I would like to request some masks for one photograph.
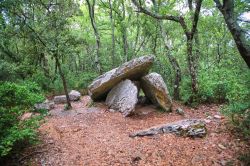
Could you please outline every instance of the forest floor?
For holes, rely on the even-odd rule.
[[[187,107],[178,103],[174,103],[174,108],[181,107],[185,112],[185,116],[181,116],[174,112],[170,113],[164,113],[159,111],[153,106],[138,106],[134,116],[124,118],[120,113],[116,113],[109,112],[106,106],[100,102],[89,108],[86,106],[89,99],[86,95],[80,101],[72,103],[73,109],[69,111],[63,111],[63,105],[58,105],[49,113],[39,130],[42,143],[33,147],[27,148],[20,161],[22,165],[47,166],[105,166],[112,166],[116,165],[124,166],[129,165],[152,166],[161,166],[204,165],[210,166],[213,165],[242,165],[238,159],[239,154],[249,149],[249,144],[231,134],[227,124],[227,120],[219,112],[220,105],[202,105],[195,109]],[[129,134],[135,131],[147,128],[156,125],[175,121],[188,118],[200,118],[204,119],[208,116],[212,117],[209,123],[207,123],[208,135],[204,138],[195,138],[197,139],[179,137],[172,134],[166,134],[144,137],[129,138]],[[222,118],[215,118],[214,115],[220,115]]]

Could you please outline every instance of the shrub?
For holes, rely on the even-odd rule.
[[[34,104],[38,102],[42,102],[44,99],[44,98],[41,94],[41,90],[37,85],[37,84],[30,82],[19,84],[7,82],[0,84],[0,99],[1,97],[0,103],[0,107],[9,107],[7,108],[13,107],[17,107],[15,106],[22,107],[30,107],[34,105]]]
[[[24,121],[20,121],[20,116],[32,107],[35,103],[40,102],[44,100],[44,98],[41,94],[41,89],[35,84],[31,82],[27,82],[18,84],[15,83],[5,82],[0,85],[0,99],[1,97],[0,104],[0,158],[8,155],[11,151],[17,147],[18,143],[27,142],[33,142],[36,137],[36,132],[35,130],[38,126],[38,120],[40,117],[33,118]]]
[[[223,109],[222,112],[230,118],[235,126],[237,130],[244,134],[244,136],[249,137],[250,135],[250,75],[250,71],[248,70],[243,72],[241,68],[234,67],[230,69],[223,67],[214,66],[209,69],[204,69],[200,70],[199,77],[198,76],[199,82],[199,91],[196,97],[196,102],[201,103],[210,102],[217,103],[221,103],[223,102],[227,104]],[[190,96],[186,94],[192,94],[188,91],[190,88],[190,82],[184,79],[182,86],[183,90],[182,91],[185,101]]]

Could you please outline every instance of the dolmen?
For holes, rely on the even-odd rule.
[[[154,56],[152,55],[140,57],[127,62],[116,68],[111,70],[96,78],[88,87],[88,92],[93,101],[104,100],[107,106],[111,109],[122,113],[124,117],[131,115],[134,112],[136,104],[138,103],[139,93],[141,89],[144,93],[146,98],[150,100],[153,104],[160,107],[167,112],[171,111],[172,101],[169,95],[168,89],[161,75],[157,73],[149,73],[154,61]]]

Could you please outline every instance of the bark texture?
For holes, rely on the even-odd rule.
[[[58,68],[60,76],[62,80],[64,89],[65,97],[67,105],[67,108],[70,109],[72,108],[70,100],[68,93],[67,85],[65,77],[63,72],[61,68],[61,65],[57,56],[55,56],[56,61],[56,65]]]
[[[165,14],[167,15],[161,15],[156,12],[153,12],[149,10],[146,8],[142,7],[141,1],[138,2],[137,0],[132,0],[132,2],[136,5],[139,10],[139,11],[156,19],[161,20],[168,20],[173,21],[179,23],[183,30],[186,37],[187,53],[188,68],[190,73],[191,79],[192,92],[197,95],[198,89],[197,73],[196,69],[195,58],[193,54],[193,40],[197,30],[197,28],[199,17],[202,1],[203,0],[197,0],[195,10],[193,16],[191,20],[192,25],[191,29],[189,29],[186,22],[185,21],[183,16],[177,16],[171,15]],[[190,0],[189,3],[192,3]]]
[[[86,0],[88,6],[90,19],[91,19],[91,24],[93,28],[96,40],[96,51],[95,62],[97,69],[99,73],[102,73],[102,70],[101,65],[99,60],[100,54],[100,44],[101,46],[100,36],[96,25],[95,18],[95,14],[94,10],[95,4],[95,0],[93,0],[93,1],[92,5],[89,0]]]
[[[223,16],[227,26],[231,33],[236,44],[238,50],[241,56],[244,60],[250,69],[250,42],[246,38],[245,32],[243,30],[239,25],[237,22],[234,12],[234,8],[235,4],[234,0],[223,0],[223,4],[218,0],[214,0],[218,9],[219,9]]]

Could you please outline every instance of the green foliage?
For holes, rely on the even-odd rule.
[[[181,92],[179,93],[181,93],[181,97],[184,103],[187,103],[190,98],[192,94],[191,87],[190,89],[191,85],[191,82],[189,77],[183,77],[181,82],[181,86],[180,88]]]
[[[82,90],[86,89],[89,84],[93,81],[93,79],[97,77],[98,75],[97,73],[93,71],[88,71],[90,72],[74,73],[68,73],[66,74],[68,86],[69,89],[75,89]],[[57,76],[54,82],[51,86],[51,90],[52,88],[55,92],[56,93],[63,93],[63,87],[61,79],[59,76]]]
[[[12,77],[16,75],[14,75],[15,71],[14,73],[15,68],[13,64],[3,60],[0,60],[0,80],[10,80],[14,78]]]
[[[31,82],[27,82],[20,84],[13,83],[7,82],[3,82],[5,83],[1,83],[0,90],[0,99],[1,97],[0,103],[0,107],[10,108],[12,107],[16,107],[25,108],[33,106],[34,104],[38,102],[42,102],[44,99],[44,98],[41,94],[41,89],[35,83]]]
[[[222,103],[226,102],[228,104],[222,109],[223,113],[230,117],[233,123],[237,129],[243,133],[246,137],[250,137],[250,110],[249,112],[250,104],[250,71],[246,71],[242,72],[242,70],[237,67],[232,67],[230,70],[226,67],[213,67],[209,69],[203,70],[199,73],[199,92],[197,98],[198,102],[205,102]]]
[[[240,156],[238,158],[240,161],[244,163],[244,165],[248,166],[249,164],[250,166],[250,150],[247,151],[247,152],[240,154]]]
[[[166,33],[166,42],[169,48],[166,48],[159,25],[159,21],[147,15],[134,12],[134,8],[129,1],[111,1],[113,26],[111,21],[109,1],[96,1],[95,14],[96,27],[100,36],[100,57],[96,57],[96,36],[91,24],[87,3],[73,0],[65,0],[55,4],[51,4],[46,0],[33,1],[19,0],[4,0],[1,4],[0,20],[1,24],[0,29],[0,81],[10,81],[21,82],[25,80],[30,82],[15,84],[9,82],[0,84],[0,107],[10,112],[27,109],[32,106],[35,102],[43,100],[38,86],[45,91],[54,94],[64,93],[62,82],[58,68],[55,64],[55,56],[59,59],[69,90],[72,89],[85,90],[91,81],[98,76],[96,64],[98,59],[104,72],[120,65],[125,61],[125,50],[129,60],[142,55],[153,54],[157,55],[152,70],[161,74],[166,82],[170,93],[173,94],[174,81],[176,73],[168,58],[168,53],[172,55],[180,65],[181,77],[180,96],[183,101],[194,106],[201,103],[224,103],[228,105],[223,109],[224,113],[231,117],[234,124],[246,134],[249,129],[249,118],[247,109],[249,108],[250,84],[249,80],[250,74],[239,54],[232,37],[219,10],[215,10],[213,1],[203,1],[201,12],[198,23],[197,36],[193,44],[193,54],[197,60],[198,86],[198,93],[194,96],[191,89],[191,82],[187,58],[186,37],[180,24],[169,20],[163,20],[162,25]],[[159,14],[165,14],[177,16],[182,15],[189,29],[191,29],[192,17],[193,12],[183,10],[181,6],[186,4],[182,1],[171,1],[165,2],[159,0]],[[239,16],[250,8],[246,1],[236,0],[235,5],[235,16]],[[247,22],[240,22],[240,26],[246,30],[250,29]],[[143,6],[152,11],[151,5],[146,5],[147,1],[142,1]],[[114,43],[112,37],[112,28],[114,28]],[[114,44],[114,55],[111,53]],[[125,40],[128,45],[126,51]]]
[[[99,75],[95,72],[89,71],[90,72],[85,72],[77,74],[68,75],[68,83],[70,88],[73,89],[86,89],[89,84],[93,81],[93,79],[97,77]]]
[[[5,156],[9,154],[12,150],[16,148],[18,144],[23,144],[23,142],[30,143],[34,141],[36,137],[36,132],[35,130],[38,126],[40,116],[23,121],[20,121],[20,116],[26,112],[26,111],[30,110],[35,103],[40,102],[44,100],[44,98],[41,94],[41,89],[34,83],[30,82],[26,82],[18,84],[9,82],[5,82],[0,84],[0,99],[1,97],[0,104],[0,158]]]
[[[52,86],[53,87],[51,79],[44,74],[45,73],[41,71],[37,71],[37,72],[33,74],[31,78],[27,79],[31,81],[31,82],[35,82],[38,86],[42,88],[43,90],[48,91],[52,90]]]

